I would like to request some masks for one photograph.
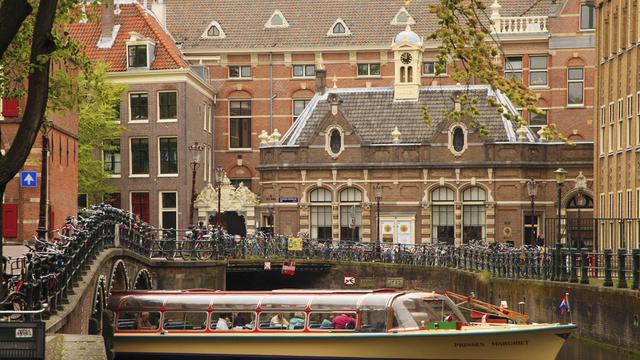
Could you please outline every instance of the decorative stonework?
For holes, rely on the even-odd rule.
[[[248,234],[255,232],[255,209],[259,202],[256,195],[242,183],[236,188],[232,186],[229,179],[225,176],[222,183],[220,205],[222,212],[232,211],[237,213],[245,218]],[[194,204],[195,207],[198,211],[198,218],[201,220],[206,220],[209,214],[217,213],[218,209],[218,194],[215,187],[209,182],[198,196]]]

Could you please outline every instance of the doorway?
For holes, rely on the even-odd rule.
[[[221,219],[221,224],[222,228],[226,230],[229,234],[234,235],[238,235],[245,238],[247,232],[245,218],[236,211],[227,211],[222,214]],[[214,226],[217,224],[217,214],[209,216],[209,223]]]

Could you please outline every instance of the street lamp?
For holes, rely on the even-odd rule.
[[[381,230],[380,223],[380,204],[382,197],[382,193],[383,189],[382,184],[378,183],[374,185],[374,192],[376,203],[376,214],[377,228],[376,235],[377,233],[376,250],[376,258],[379,258],[381,250],[381,238],[380,234]]]
[[[557,230],[556,245],[561,239],[561,206],[562,192],[562,188],[564,184],[567,172],[567,171],[562,168],[558,168],[558,169],[554,171],[556,183],[557,183]]]
[[[190,210],[189,223],[190,227],[193,227],[194,208],[194,204],[196,199],[195,191],[196,181],[196,175],[197,169],[199,165],[200,152],[206,149],[206,146],[197,142],[187,147],[192,154],[191,168],[192,166],[192,194],[191,199]]]
[[[222,215],[221,206],[221,191],[222,185],[225,175],[225,171],[222,166],[218,166],[215,170],[216,188],[218,199],[216,218],[216,225],[218,233],[220,232],[221,228],[221,213]]]
[[[536,220],[535,211],[535,198],[537,195],[537,189],[538,185],[536,181],[532,178],[527,181],[527,189],[528,195],[531,200],[531,224],[530,245],[536,245],[535,240],[536,242],[536,233],[534,225],[534,221]]]

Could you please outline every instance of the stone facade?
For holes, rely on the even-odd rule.
[[[597,16],[597,46],[598,74],[596,86],[597,92],[594,115],[599,120],[593,125],[597,136],[594,148],[595,168],[596,215],[601,218],[638,218],[640,211],[640,190],[638,149],[640,141],[640,4],[637,0],[631,1],[612,0],[598,1]],[[617,229],[601,234],[604,238],[603,247],[615,249],[620,247],[635,248],[640,247],[640,235],[635,228],[623,233]]]

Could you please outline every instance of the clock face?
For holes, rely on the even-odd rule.
[[[403,53],[400,58],[401,62],[405,64],[409,64],[412,60],[412,55],[408,53]]]

